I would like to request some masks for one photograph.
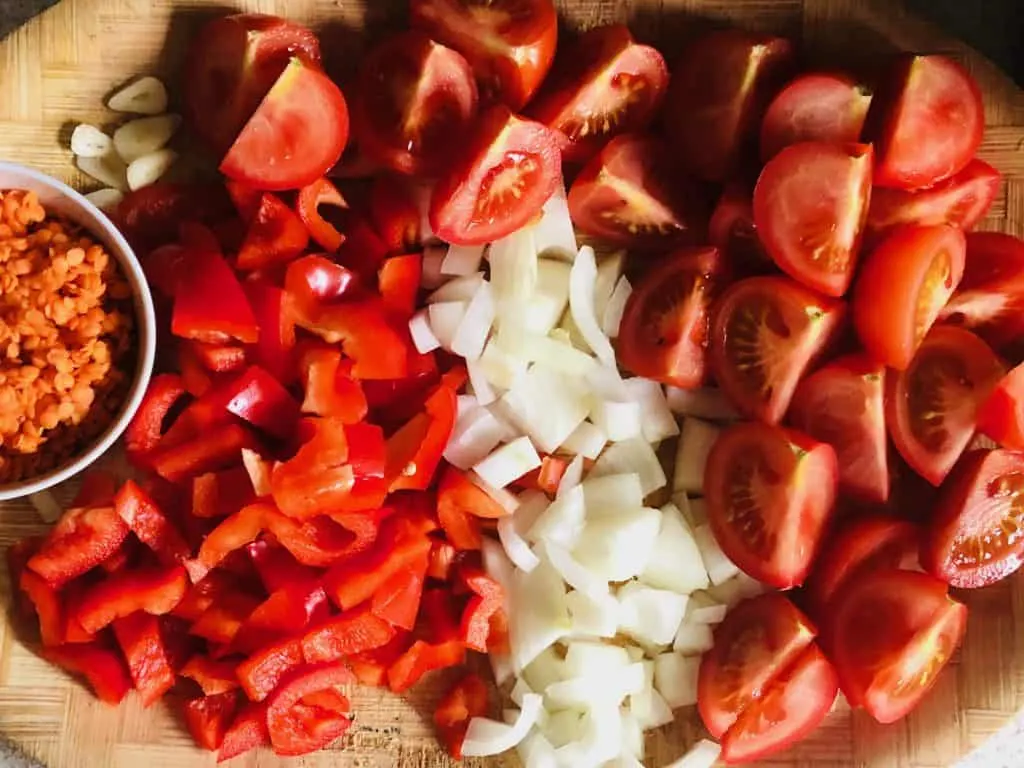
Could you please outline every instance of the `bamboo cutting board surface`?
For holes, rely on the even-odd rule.
[[[232,10],[277,13],[308,24],[322,34],[326,65],[344,84],[365,46],[364,29],[373,37],[403,22],[405,0],[243,0],[229,9],[213,0],[65,0],[0,43],[0,158],[24,162],[87,190],[96,186],[74,170],[67,144],[70,129],[77,121],[108,125],[114,116],[102,108],[104,97],[122,82],[138,74],[158,74],[173,86],[190,31],[207,18]],[[948,53],[965,62],[984,89],[988,128],[981,156],[1001,170],[1006,180],[984,226],[1024,235],[1024,95],[992,65],[935,29],[903,14],[895,2],[864,0],[563,0],[558,3],[568,27],[576,28],[627,20],[640,40],[656,42],[671,60],[683,43],[711,19],[782,34],[802,42],[808,61],[834,67],[840,64],[868,73],[892,50],[915,50]],[[1024,575],[966,597],[971,613],[965,646],[922,707],[904,722],[884,729],[840,702],[823,727],[805,743],[765,764],[782,768],[942,768],[985,742],[1024,707]],[[173,707],[162,703],[145,712],[133,698],[116,710],[100,704],[85,689],[36,657],[5,619],[0,620],[0,731],[50,768],[190,768],[214,765],[214,757],[195,748]],[[372,690],[354,696],[356,723],[337,751],[286,762],[262,751],[233,762],[232,766],[350,766],[362,768],[435,768],[452,763],[432,741],[430,713],[444,686],[440,679],[421,686],[410,702]],[[681,712],[676,725],[649,739],[648,765],[661,766],[677,758],[700,731],[695,717]],[[42,529],[35,512],[25,503],[0,504],[0,547]],[[5,569],[0,577],[0,598],[6,608],[10,593]]]

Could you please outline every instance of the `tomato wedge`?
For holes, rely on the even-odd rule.
[[[834,336],[845,313],[845,305],[840,301],[816,294],[788,278],[776,277],[753,277],[735,283],[724,292],[713,311],[709,349],[711,366],[718,383],[743,413],[772,424],[780,421],[788,408],[797,384],[810,364]]]
[[[919,189],[931,186],[960,172],[975,155],[981,143],[984,124],[984,114],[981,93],[977,84],[961,65],[942,55],[914,55],[900,60],[873,102],[865,130],[866,139],[875,143],[878,159],[874,183],[880,186],[908,189]]]
[[[560,154],[554,133],[543,125],[514,116],[504,106],[494,106],[482,115],[473,138],[468,141],[456,160],[439,179],[432,194],[429,213],[430,223],[435,235],[446,242],[460,244],[480,244],[495,241],[521,228],[537,215],[560,183],[561,171]]]
[[[905,369],[942,309],[958,285],[964,270],[965,242],[962,231],[948,225],[926,226],[907,226],[896,229],[864,261],[854,291],[852,307],[854,325],[863,346],[874,359],[898,370]]]
[[[870,146],[857,144],[843,145],[814,142],[805,142],[786,147],[765,166],[754,190],[753,203],[754,218],[764,246],[778,266],[788,274],[809,287],[831,296],[843,296],[852,280],[871,191],[872,153]]]
[[[978,411],[1005,373],[1003,364],[987,345],[975,335],[962,329],[939,326],[928,334],[907,370],[889,375],[886,384],[886,418],[891,436],[898,451],[915,471],[934,485],[941,484],[969,443],[975,431]]]
[[[411,0],[409,12],[412,26],[422,30],[435,40],[460,52],[467,60],[476,74],[482,95],[489,104],[500,100],[512,110],[519,110],[527,103],[540,85],[553,61],[558,34],[558,20],[552,0]]]
[[[854,143],[859,140],[871,101],[871,93],[867,88],[848,76],[828,73],[809,73],[795,78],[778,93],[768,107],[761,126],[760,141],[761,159],[766,162],[787,146],[801,142],[814,141],[838,144]]]
[[[357,93],[353,106],[353,132],[360,149],[372,160],[384,167],[410,175],[434,175],[445,167],[476,114],[478,100],[475,80],[469,64],[458,52],[433,41],[423,32],[412,30],[394,36],[374,48],[361,62]]]
[[[966,235],[966,260],[960,290],[973,290],[984,286],[989,283],[998,282],[1018,275],[1024,271],[1024,240],[1002,232],[973,232]]]
[[[763,246],[754,221],[751,189],[741,182],[733,182],[726,185],[712,213],[708,226],[708,241],[723,253],[731,269],[741,275],[747,276],[776,272],[777,268]]]
[[[626,25],[616,24],[594,28],[585,33],[567,49],[563,57],[556,61],[555,68],[529,110],[531,116],[564,135],[563,158],[566,162],[582,163],[594,155],[615,135],[642,130],[649,126],[661,106],[669,80],[668,70],[661,53],[654,48],[636,43]]]
[[[326,173],[340,158],[348,139],[349,121],[346,101],[337,85],[319,69],[305,64],[298,58],[292,58],[245,126],[221,163],[220,170],[229,178],[263,190],[282,190],[302,187],[315,181]]]
[[[647,249],[668,247],[681,244],[695,244],[702,241],[707,219],[707,206],[701,190],[678,173],[669,146],[654,137],[625,134],[614,139],[585,166],[570,188],[568,202],[572,220],[580,231],[616,245]]]
[[[678,251],[668,256],[636,283],[626,305],[619,330],[618,343],[618,359],[622,366],[637,375],[684,388],[692,388],[700,385],[706,377],[706,348],[708,336],[710,307],[725,277],[721,253],[715,248],[691,248]]]
[[[1024,450],[1024,364],[1015,367],[999,382],[991,394],[980,407],[977,418],[978,430],[1005,448],[1016,450]]]
[[[922,551],[922,563],[929,573],[957,588],[980,588],[996,582],[1017,571],[1024,560],[1024,539],[1019,533],[1024,524],[1024,453],[1006,450],[978,450],[966,454],[943,486]]]
[[[735,425],[725,430],[712,447],[705,472],[705,496],[711,528],[724,553],[748,575],[782,589],[802,584],[812,565],[835,501],[838,476],[835,451],[830,447],[794,430],[750,422]]]
[[[853,354],[835,360],[804,379],[797,388],[789,412],[789,421],[798,429],[834,448],[838,458],[840,487],[845,492],[867,501],[884,503],[889,497],[889,478],[884,404],[885,367],[863,354]]]
[[[837,594],[826,616],[822,629],[844,693],[852,706],[861,706],[880,723],[893,723],[908,714],[931,688],[963,638],[967,615],[966,607],[948,596],[946,585],[932,576],[914,571],[883,569],[860,576]]]

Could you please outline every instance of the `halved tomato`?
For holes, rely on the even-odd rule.
[[[325,174],[340,158],[347,142],[349,129],[347,104],[338,86],[320,70],[305,64],[299,58],[293,58],[240,133],[221,163],[220,170],[229,178],[263,190],[281,190],[298,188],[313,182]]]
[[[854,326],[863,346],[876,360],[899,370],[905,369],[946,303],[959,284],[964,269],[965,241],[962,231],[949,225],[927,226],[906,225],[895,230],[865,259],[855,286],[852,304]]]
[[[561,181],[561,158],[554,132],[541,124],[514,116],[504,106],[494,106],[483,114],[474,133],[443,175],[439,178],[432,194],[429,215],[431,227],[435,235],[446,242],[465,245],[489,243],[520,229],[536,216]]]
[[[848,76],[828,73],[809,73],[795,78],[778,93],[769,105],[761,125],[760,142],[761,159],[766,162],[787,146],[800,142],[815,141],[838,144],[854,143],[859,140],[871,101],[871,93],[867,88]]]
[[[1009,372],[997,385],[990,396],[985,400],[978,411],[977,422],[978,430],[1005,448],[1024,451],[1024,363]]]
[[[974,334],[959,328],[940,326],[930,331],[906,371],[890,373],[886,382],[886,419],[893,443],[910,466],[933,485],[941,484],[969,443],[976,429],[978,409],[989,396],[1005,372],[1003,364],[991,349]]]
[[[721,251],[731,269],[740,275],[746,276],[776,272],[776,266],[762,244],[754,221],[751,189],[741,182],[733,182],[726,185],[712,213],[708,226],[708,241]]]
[[[824,297],[785,277],[753,277],[735,283],[724,292],[713,311],[709,349],[711,367],[719,385],[743,413],[771,424],[779,423],[788,408],[797,384],[810,364],[835,336],[845,314],[845,304],[838,300]]]
[[[889,480],[884,402],[885,367],[864,354],[852,354],[833,361],[804,379],[796,389],[789,411],[789,420],[794,427],[817,439],[832,445],[837,454],[840,486],[843,491],[870,502],[884,503],[889,497]]]
[[[786,147],[764,167],[754,190],[753,201],[754,218],[764,246],[778,266],[789,275],[808,286],[831,296],[843,296],[852,281],[871,192],[872,151],[870,146],[857,144],[843,145],[818,142],[805,142]]]
[[[556,48],[558,19],[552,0],[410,0],[410,19],[414,28],[422,29],[433,39],[460,52],[469,62],[476,74],[483,98],[488,102],[501,101],[512,110],[519,110],[527,103],[540,85],[551,65]]]
[[[1024,240],[1009,234],[998,232],[973,232],[966,235],[966,260],[960,290],[971,290],[1024,273]]]
[[[320,66],[320,49],[316,35],[306,27],[276,16],[260,14],[234,14],[214,19],[203,26],[192,42],[185,60],[184,85],[184,115],[195,132],[220,156],[226,152],[293,57],[313,67]]]
[[[984,114],[981,93],[977,83],[958,63],[942,55],[916,55],[901,58],[873,101],[865,130],[865,138],[875,144],[878,162],[875,174],[875,185],[907,189],[919,189],[931,186],[960,172],[975,155],[981,143],[984,124]]]
[[[702,241],[707,221],[707,206],[701,190],[678,173],[669,147],[654,137],[625,134],[615,138],[585,166],[570,188],[568,202],[572,220],[580,231],[613,244],[638,248],[659,248]]]
[[[893,723],[908,714],[930,689],[962,640],[966,624],[967,608],[949,597],[946,584],[923,572],[883,569],[859,576],[836,594],[824,619],[822,629],[844,693],[852,706],[861,706],[880,723]]]
[[[360,148],[372,161],[398,172],[413,175],[433,175],[443,169],[462,140],[477,111],[477,90],[471,66],[459,53],[435,42],[422,32],[411,30],[392,37],[374,48],[361,62],[356,98],[353,105],[353,134]]]
[[[835,502],[838,474],[835,451],[830,447],[794,430],[748,422],[735,425],[725,430],[712,447],[705,472],[705,496],[711,528],[724,553],[747,574],[770,585],[783,589],[802,584],[812,565]]]
[[[715,299],[725,277],[722,256],[716,248],[691,248],[677,251],[669,255],[636,283],[626,305],[619,330],[617,350],[620,364],[634,374],[683,388],[698,387],[705,379],[710,304]]]
[[[566,49],[538,97],[529,107],[529,115],[564,135],[563,160],[584,163],[615,135],[646,129],[660,108],[669,80],[668,70],[661,53],[654,48],[636,43],[625,24],[598,27],[587,32]]]

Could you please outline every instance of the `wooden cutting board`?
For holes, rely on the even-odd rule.
[[[0,157],[26,163],[88,190],[96,185],[73,169],[66,141],[75,122],[110,123],[114,116],[102,109],[104,98],[114,87],[137,74],[158,74],[174,84],[189,34],[205,19],[228,10],[215,0],[65,0],[0,44]],[[802,42],[809,61],[835,67],[839,62],[869,74],[892,50],[917,50],[948,53],[964,61],[984,89],[988,129],[981,156],[1005,173],[1005,183],[983,227],[1024,233],[1024,96],[1007,78],[976,54],[882,0],[560,0],[566,26],[576,28],[627,20],[639,38],[656,43],[670,56],[707,23],[726,21],[755,29],[784,34]],[[965,647],[922,706],[905,722],[884,729],[841,703],[813,738],[765,764],[790,768],[941,768],[983,743],[1024,707],[1024,576],[966,597],[972,612]],[[162,703],[145,712],[134,699],[115,710],[98,703],[86,690],[36,657],[5,619],[0,625],[0,731],[50,768],[187,768],[214,765],[214,757],[193,747],[174,708]],[[337,750],[288,763],[266,752],[240,759],[233,765],[258,766],[282,765],[434,768],[451,763],[432,740],[430,713],[445,683],[438,679],[421,686],[409,701],[376,690],[355,693],[356,724]],[[309,24],[321,33],[327,66],[344,83],[371,37],[403,22],[405,0],[242,0],[232,9],[278,13]],[[679,756],[700,730],[694,714],[681,710],[676,725],[649,739],[648,765],[661,766]],[[42,529],[34,512],[24,503],[0,504],[0,547]],[[5,569],[0,576],[0,602],[10,603]]]

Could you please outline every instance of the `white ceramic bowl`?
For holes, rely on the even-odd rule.
[[[133,378],[125,400],[113,421],[95,441],[80,453],[49,472],[14,483],[0,485],[0,502],[37,493],[72,477],[96,461],[122,434],[135,413],[147,388],[153,367],[156,342],[156,325],[152,297],[139,262],[128,243],[106,215],[77,192],[63,183],[32,169],[12,163],[0,161],[0,190],[23,189],[36,192],[45,209],[79,224],[102,243],[117,260],[132,289],[135,314],[138,351]]]

